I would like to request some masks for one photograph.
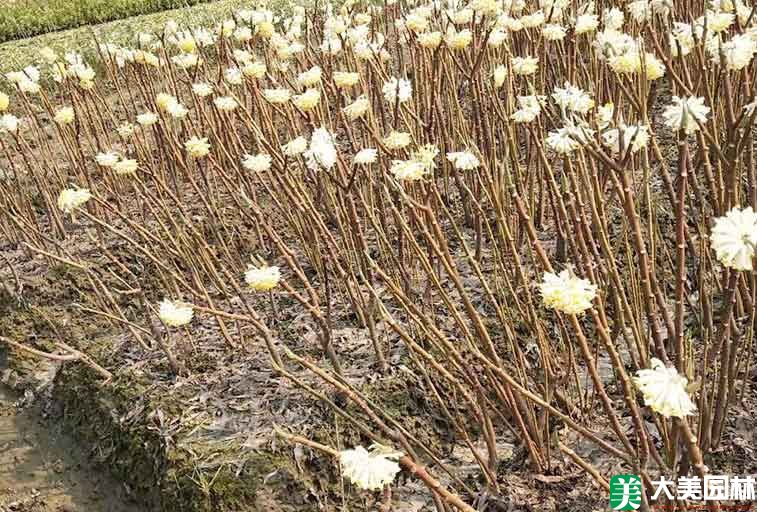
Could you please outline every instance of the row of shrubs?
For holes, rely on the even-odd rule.
[[[132,16],[151,13],[209,2],[211,0],[0,0],[0,43],[66,29],[116,20]]]

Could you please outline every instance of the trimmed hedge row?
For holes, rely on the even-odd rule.
[[[0,43],[66,29],[116,20],[133,16],[205,3],[212,0],[0,0]]]

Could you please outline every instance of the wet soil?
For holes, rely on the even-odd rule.
[[[18,396],[0,383],[0,512],[137,512],[139,508],[130,504],[125,490],[122,485],[110,478],[103,469],[94,467],[88,460],[88,456],[65,434],[61,432],[58,424],[53,420],[43,418],[38,411],[31,409],[20,409],[16,404]]]

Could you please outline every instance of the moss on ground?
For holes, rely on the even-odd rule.
[[[194,512],[211,512],[297,510],[290,497],[292,492],[304,495],[307,488],[294,475],[298,473],[289,455],[266,449],[257,450],[246,456],[241,469],[230,463],[220,463],[217,468],[202,467],[199,461],[210,453],[216,461],[237,459],[246,449],[239,443],[192,443],[192,453],[180,447],[180,440],[167,434],[156,411],[165,411],[165,418],[168,423],[177,415],[170,412],[171,402],[149,403],[135,407],[149,392],[148,385],[131,376],[103,385],[102,380],[96,373],[81,365],[66,365],[57,373],[53,398],[63,406],[63,424],[78,437],[117,478],[128,485],[141,504],[151,510]],[[261,496],[278,496],[275,509],[268,501],[261,502]],[[267,476],[278,473],[278,478],[268,481]]]

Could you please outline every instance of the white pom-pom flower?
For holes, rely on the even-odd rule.
[[[91,194],[89,190],[84,188],[69,188],[61,191],[58,198],[58,208],[65,213],[70,213],[91,199]]]
[[[592,302],[596,295],[597,287],[587,280],[579,278],[567,269],[557,274],[548,272],[544,274],[543,280],[539,287],[546,307],[560,311],[567,314],[578,315],[592,307]]]
[[[373,445],[370,452],[361,446],[342,451],[338,454],[342,470],[342,475],[355,485],[364,490],[374,491],[382,489],[393,481],[396,475],[401,469],[398,463],[394,460],[400,457],[401,453],[380,449]]]
[[[353,163],[356,165],[365,165],[373,163],[377,160],[377,150],[373,148],[364,148],[356,153],[353,159]]]
[[[278,266],[262,266],[260,267],[250,266],[244,275],[246,283],[252,288],[257,291],[268,291],[276,287],[280,279],[280,271]]]
[[[412,98],[412,87],[410,81],[406,79],[398,79],[393,77],[383,85],[382,90],[385,100],[391,104],[398,100],[400,104]]]
[[[299,136],[292,140],[282,146],[282,150],[286,156],[292,157],[299,155],[303,153],[307,150],[308,145],[308,141],[305,137]]]
[[[742,271],[747,271],[753,269],[753,260],[757,243],[757,214],[752,207],[741,209],[734,207],[723,216],[715,219],[710,239],[718,260],[727,267]]]
[[[201,158],[207,156],[209,153],[211,146],[207,138],[200,138],[196,136],[193,136],[184,143],[185,148],[190,155],[195,158]]]
[[[246,154],[242,160],[242,164],[245,169],[255,172],[261,172],[266,171],[271,168],[272,159],[270,155],[262,153],[254,155]]]
[[[699,130],[699,124],[696,122],[702,123],[706,122],[710,108],[704,105],[704,98],[698,97],[679,98],[678,96],[673,96],[672,102],[664,111],[662,115],[667,127],[673,130],[682,130],[687,134],[691,134]]]
[[[480,166],[480,162],[474,154],[468,151],[463,151],[461,152],[449,152],[446,156],[447,160],[452,163],[457,170],[462,170],[462,171],[475,169]]]
[[[645,369],[637,371],[637,376],[633,378],[634,383],[643,395],[645,404],[658,413],[668,418],[673,417],[682,418],[693,413],[697,409],[687,391],[687,379],[679,374],[675,368],[668,368],[659,360],[654,357],[651,361],[651,369]]]
[[[178,327],[186,325],[191,322],[193,315],[193,309],[191,305],[183,302],[175,302],[168,299],[165,299],[160,303],[158,315],[161,321],[166,325],[172,327]]]
[[[337,160],[337,151],[333,141],[333,135],[326,129],[322,127],[315,130],[312,134],[309,149],[304,155],[307,160],[307,167],[314,171],[322,168],[328,170],[332,168]]]

